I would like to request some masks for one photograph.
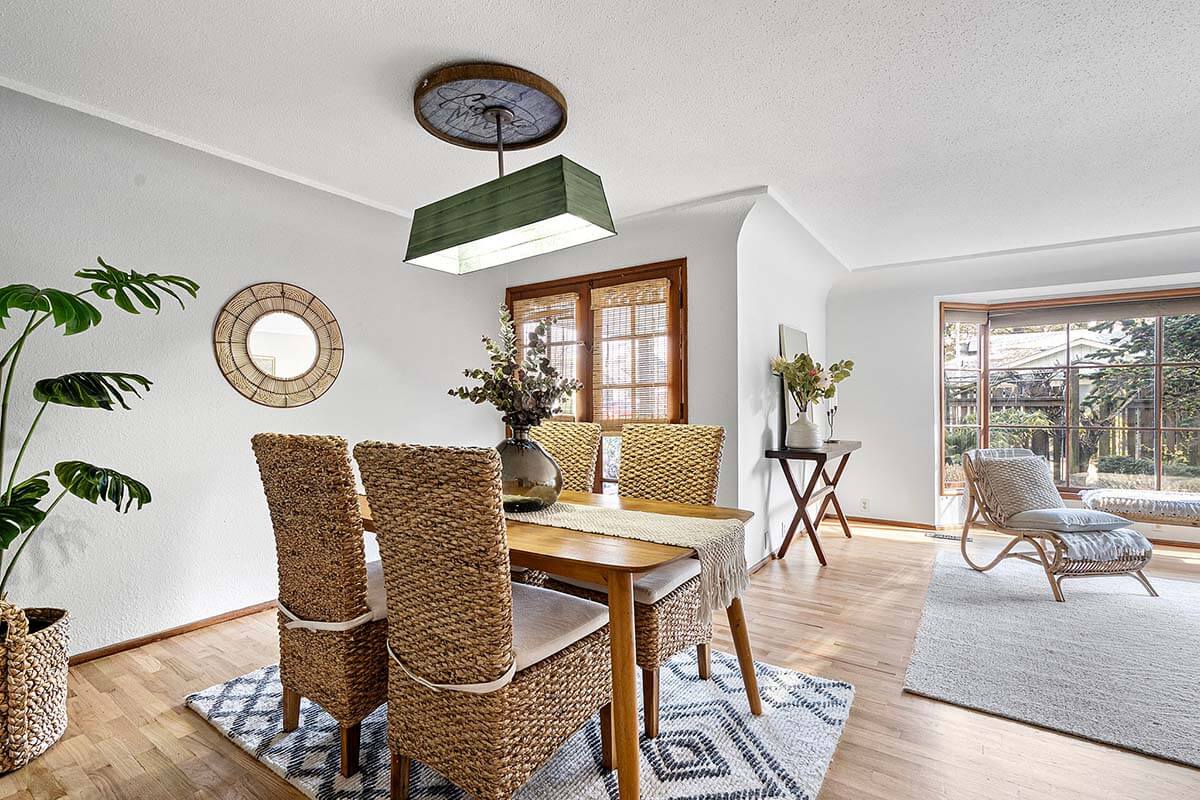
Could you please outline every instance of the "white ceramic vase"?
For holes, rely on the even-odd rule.
[[[788,448],[801,449],[813,449],[820,448],[825,442],[819,425],[808,418],[807,412],[802,412],[798,419],[789,425],[786,433],[785,442]]]

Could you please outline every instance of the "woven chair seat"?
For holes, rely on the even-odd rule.
[[[609,614],[606,606],[582,598],[515,582],[512,587],[513,648],[517,673],[524,670],[560,652],[604,627],[608,622]]]
[[[658,602],[692,579],[700,577],[700,562],[693,558],[684,558],[638,576],[634,582],[634,598],[636,603],[650,605]],[[566,577],[555,576],[556,581],[607,595],[607,589],[603,585]]]

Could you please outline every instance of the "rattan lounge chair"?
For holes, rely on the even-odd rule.
[[[592,492],[594,488],[597,460],[601,437],[601,426],[593,423],[569,422],[546,420],[530,429],[530,437],[542,445],[558,464],[563,474],[563,490],[581,492]]]
[[[260,433],[252,440],[275,533],[279,579],[280,678],[283,688],[283,729],[288,732],[298,726],[302,696],[322,706],[341,726],[341,771],[346,777],[357,771],[361,721],[386,700],[387,679],[386,630],[381,563],[365,564],[362,523],[357,504],[357,490],[344,438]]]
[[[392,762],[392,798],[403,800],[408,794],[413,759],[435,770],[476,800],[507,800],[572,735],[599,712],[605,766],[612,769],[611,677],[608,611],[604,606],[549,590],[510,581],[508,544],[501,500],[500,459],[495,449],[458,449],[361,442],[354,450],[373,513],[387,587],[389,664],[388,739]]]
[[[988,500],[989,495],[980,472],[980,459],[999,459],[1035,456],[1031,450],[1019,448],[993,448],[967,451],[962,458],[967,490],[967,513],[961,536],[961,554],[970,567],[981,572],[989,571],[1007,559],[1018,559],[1039,565],[1045,573],[1056,601],[1064,602],[1061,582],[1068,577],[1132,576],[1137,579],[1152,596],[1158,595],[1142,570],[1152,557],[1152,549],[1148,541],[1131,529],[1097,532],[1063,532],[1020,528],[1007,525]],[[973,525],[1012,537],[996,556],[986,563],[976,563],[968,552],[969,535]],[[1014,549],[1023,544],[1030,547],[1026,550]]]
[[[686,558],[638,577],[634,582],[635,604],[636,660],[642,671],[644,725],[646,736],[654,738],[659,730],[660,666],[689,647],[697,648],[699,676],[706,680],[710,675],[712,624],[699,622],[697,612],[701,601],[699,561]],[[673,424],[629,424],[623,427],[618,487],[621,496],[671,502],[711,505],[715,503],[724,434],[723,427]],[[547,587],[607,603],[605,588],[585,582],[554,576]]]

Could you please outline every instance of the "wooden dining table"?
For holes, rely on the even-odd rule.
[[[627,800],[639,797],[640,776],[635,649],[633,583],[634,577],[675,561],[695,555],[693,549],[510,520],[506,523],[511,564],[608,586],[613,687],[612,712],[614,754],[604,754],[615,762],[620,797]],[[563,492],[559,499],[564,502],[685,517],[748,522],[754,513],[727,507],[670,503],[591,493]],[[735,599],[726,611],[752,714],[763,714],[746,620],[740,599]],[[358,497],[365,530],[375,530],[369,504],[365,496]]]

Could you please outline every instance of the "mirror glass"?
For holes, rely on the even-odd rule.
[[[799,354],[808,352],[808,340],[806,332],[781,324],[779,327],[781,356],[790,360],[795,358]],[[788,424],[797,419],[800,413],[797,405],[780,378],[781,404],[781,447],[786,447],[785,440]]]
[[[318,342],[315,332],[305,320],[291,312],[277,311],[261,315],[252,325],[247,336],[247,349],[251,359],[260,370],[276,378],[285,380],[295,378],[308,372],[314,365],[318,352]]]

